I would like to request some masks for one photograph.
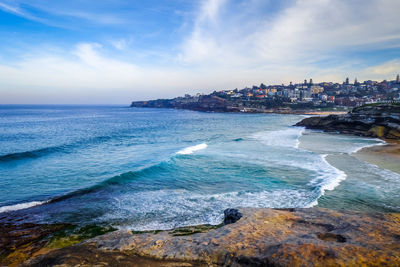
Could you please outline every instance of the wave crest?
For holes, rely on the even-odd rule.
[[[0,207],[0,213],[2,213],[7,212],[20,210],[30,208],[36,206],[42,205],[48,202],[49,201],[33,201],[31,202],[23,203],[12,205]]]
[[[273,147],[285,147],[298,148],[300,143],[299,139],[304,132],[304,127],[292,127],[286,129],[273,131],[269,131],[259,132],[252,135],[251,138],[255,139],[265,145]]]
[[[176,153],[176,154],[181,155],[185,155],[192,154],[196,151],[204,149],[208,147],[209,146],[205,143],[204,143],[197,145],[188,147],[181,150]]]

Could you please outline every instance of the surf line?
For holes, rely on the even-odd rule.
[[[185,155],[192,154],[196,151],[198,151],[206,148],[209,146],[205,143],[204,143],[197,145],[188,147],[181,150],[177,152],[176,153],[176,154],[181,155]]]

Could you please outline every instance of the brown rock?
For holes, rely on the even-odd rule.
[[[383,126],[375,126],[368,130],[368,132],[374,137],[382,138],[384,137],[386,132],[387,132],[386,128]]]
[[[125,256],[125,261],[131,257],[135,260],[139,256],[158,261],[169,261],[200,266],[204,265],[215,266],[380,266],[400,266],[400,214],[375,214],[369,215],[350,212],[337,212],[319,208],[305,209],[289,209],[285,210],[248,208],[239,210],[243,216],[239,221],[216,229],[184,236],[173,235],[173,231],[164,231],[157,233],[132,234],[128,231],[118,231],[94,238],[79,245],[54,251],[31,262],[34,267],[50,260],[69,266],[76,264],[76,255],[88,264],[95,264],[99,261],[92,256],[94,250],[101,255],[101,262],[110,262],[116,260],[116,256],[111,255]],[[164,245],[153,246],[158,243]]]
[[[319,129],[328,132],[337,132],[345,134],[350,134],[371,137],[376,137],[384,139],[400,139],[400,104],[378,104],[376,105],[366,105],[361,107],[355,108],[349,113],[342,115],[333,115],[322,117],[312,117],[306,118],[296,124],[296,126],[303,126],[310,129]]]
[[[40,225],[27,223],[26,223],[16,225],[12,224],[0,224],[0,266],[17,266],[31,257],[45,246],[48,240],[46,240],[50,235],[70,226],[66,224]]]
[[[387,138],[390,139],[400,139],[400,132],[398,130],[392,129],[392,131],[391,129],[387,135]]]

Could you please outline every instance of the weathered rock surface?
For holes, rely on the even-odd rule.
[[[356,108],[355,108],[350,112],[344,115],[332,115],[324,117],[314,117],[306,118],[295,125],[298,126],[303,126],[310,129],[320,129],[329,132],[338,132],[347,134],[351,134],[370,137],[374,137],[386,139],[400,139],[400,104],[380,104],[378,105],[368,105]]]
[[[0,266],[16,266],[20,263],[28,259],[43,248],[47,243],[47,237],[59,231],[68,227],[69,225],[64,224],[46,225],[41,225],[26,223],[17,225],[11,224],[0,224]]]
[[[104,227],[93,225],[88,225],[83,227],[79,227],[75,225],[67,224],[44,224],[22,223],[14,222],[16,223],[0,223],[0,266],[18,266],[29,259],[49,252],[55,250],[73,245],[95,236],[105,234],[116,229],[109,227]]]
[[[137,266],[139,259],[148,260],[142,265],[153,266],[400,266],[400,214],[382,214],[368,215],[349,212],[337,212],[319,208],[303,209],[290,209],[284,210],[247,208],[239,210],[242,216],[237,222],[191,235],[174,235],[174,231],[166,231],[136,234],[126,230],[117,231],[85,241],[81,244],[51,252],[26,264],[33,266],[45,266],[49,263],[65,266],[72,266],[78,264],[88,266],[92,265],[103,266],[110,264],[114,266]]]

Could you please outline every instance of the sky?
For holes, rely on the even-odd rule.
[[[400,0],[181,0],[150,0],[142,1],[104,0],[100,1],[78,0],[61,1],[51,0],[0,0],[0,104],[128,104],[132,101],[180,96],[186,93],[209,93],[215,90],[223,90],[263,84],[286,84],[312,78],[314,82],[330,81],[341,82],[346,78],[362,80],[393,80],[400,71]]]

